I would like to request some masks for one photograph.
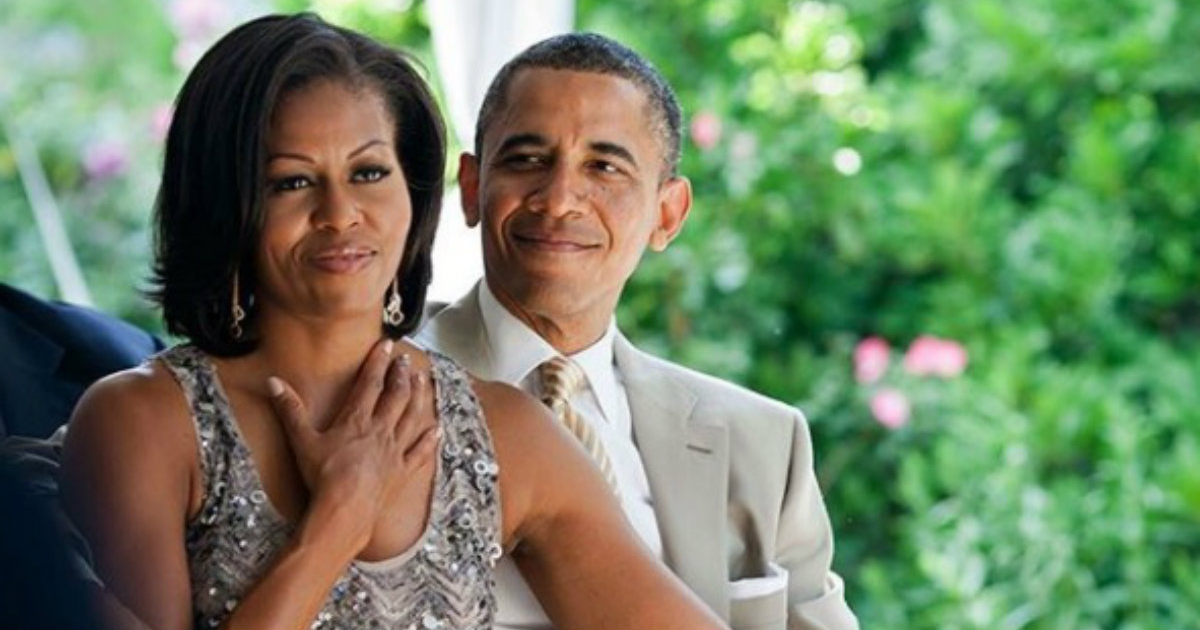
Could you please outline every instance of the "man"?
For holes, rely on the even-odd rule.
[[[533,45],[502,68],[485,96],[476,130],[475,153],[461,156],[459,173],[466,223],[481,226],[486,279],[459,301],[433,314],[417,340],[449,355],[481,378],[511,382],[550,402],[565,389],[559,368],[541,368],[551,357],[568,356],[587,378],[556,411],[570,427],[581,417],[584,429],[574,431],[613,483],[635,531],[699,595],[735,628],[856,628],[858,622],[846,604],[840,579],[830,571],[833,545],[829,522],[813,471],[811,444],[804,418],[794,409],[732,385],[650,356],[635,348],[617,329],[613,315],[622,290],[647,246],[661,252],[677,234],[691,206],[690,183],[678,175],[681,115],[672,90],[649,63],[624,46],[595,34],[568,34]],[[498,626],[545,627],[546,619],[509,559],[500,565]]]
[[[0,436],[13,435],[43,438],[67,421],[78,398],[92,382],[110,373],[135,365],[151,354],[164,348],[160,340],[123,321],[87,308],[43,300],[0,283],[0,432]]]
[[[97,617],[116,621],[119,627],[140,628],[145,626],[115,599],[102,590],[90,567],[90,551],[58,505],[56,480],[63,432],[54,432],[66,422],[83,391],[96,380],[111,373],[134,366],[164,347],[159,339],[119,319],[85,307],[44,300],[0,282],[0,478],[0,504],[0,540],[8,576],[0,580],[0,627],[92,627]]]

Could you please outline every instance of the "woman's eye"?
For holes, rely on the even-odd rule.
[[[390,169],[379,167],[368,167],[357,170],[354,174],[353,180],[360,182],[374,182],[382,180],[390,174]]]
[[[310,186],[311,182],[307,177],[301,176],[290,176],[276,179],[272,181],[271,187],[274,192],[285,192],[298,190]]]

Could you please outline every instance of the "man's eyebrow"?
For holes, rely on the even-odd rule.
[[[518,133],[505,138],[496,150],[498,156],[517,147],[526,146],[542,147],[548,145],[549,141],[542,135],[535,133]],[[588,144],[590,149],[598,153],[619,158],[631,164],[636,168],[639,164],[631,152],[621,144],[608,141],[595,141]]]
[[[631,152],[623,146],[616,143],[604,141],[590,142],[591,149],[599,153],[620,158],[628,162],[636,168],[639,164]]]
[[[501,154],[516,147],[525,145],[544,146],[549,143],[544,136],[534,133],[518,133],[505,138],[496,151],[497,154]]]

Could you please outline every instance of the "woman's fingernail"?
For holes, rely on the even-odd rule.
[[[285,389],[282,381],[278,377],[270,376],[267,380],[268,391],[272,397],[277,397],[282,395]]]
[[[387,339],[383,345],[383,350],[386,354],[390,356],[392,354],[395,344],[393,339]]]

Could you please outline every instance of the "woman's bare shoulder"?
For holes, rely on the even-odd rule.
[[[554,420],[549,411],[543,404],[529,394],[516,387],[503,382],[482,380],[472,377],[472,385],[480,402],[486,420],[495,440],[518,436],[523,441],[537,435],[541,435],[548,428],[553,428]]]
[[[87,529],[93,531],[107,521],[98,515],[110,509],[120,511],[123,516],[137,514],[137,501],[149,501],[163,510],[176,505],[180,517],[193,515],[199,507],[197,439],[186,397],[165,366],[156,360],[107,376],[90,386],[77,405],[69,422],[63,449],[61,483],[63,500],[73,518],[85,519]]]
[[[160,415],[168,407],[183,400],[183,394],[174,378],[159,361],[149,361],[141,365],[111,374],[97,381],[86,390],[77,407],[77,414],[81,410],[103,415],[117,415],[124,417],[150,412]]]
[[[190,428],[190,414],[184,393],[166,367],[160,361],[150,361],[140,365],[102,378],[87,389],[76,406],[69,423],[67,447],[73,442],[93,445],[99,442],[132,442],[143,446],[150,441],[159,446],[172,441],[186,443],[192,439]]]

